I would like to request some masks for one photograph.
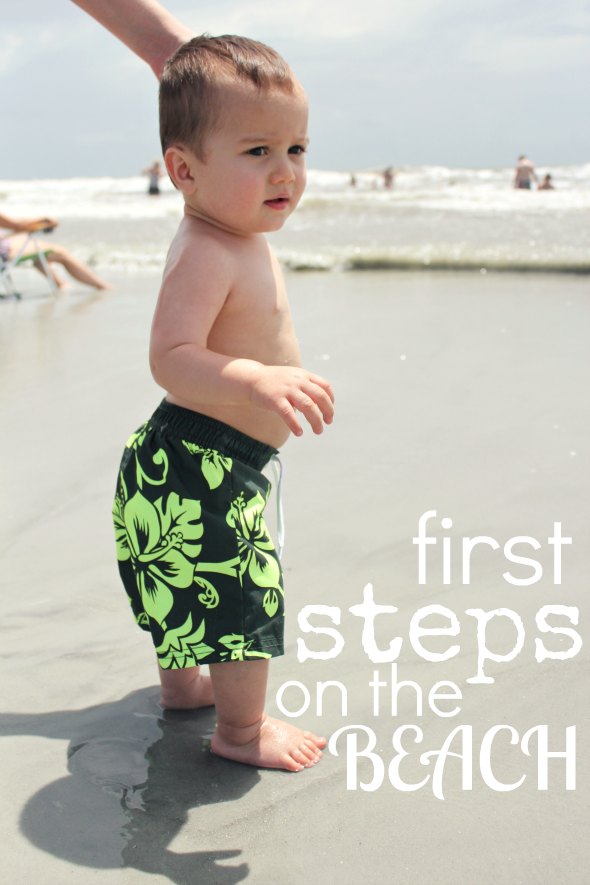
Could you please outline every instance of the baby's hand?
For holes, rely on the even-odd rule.
[[[251,400],[256,406],[277,412],[296,436],[302,436],[303,430],[295,414],[296,410],[302,413],[316,434],[323,432],[324,424],[332,423],[334,411],[333,405],[334,397],[331,387],[328,381],[303,369],[286,366],[261,366],[251,388]]]

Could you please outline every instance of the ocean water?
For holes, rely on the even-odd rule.
[[[307,190],[298,209],[282,230],[270,236],[283,264],[296,271],[315,270],[338,271],[404,269],[445,269],[478,271],[539,271],[590,274],[590,164],[537,169],[538,174],[552,173],[555,191],[522,191],[512,189],[513,169],[465,169],[429,166],[397,168],[393,190],[384,190],[379,173],[370,171],[357,173],[357,185],[352,188],[348,172],[310,170]],[[168,181],[164,181],[160,197],[147,197],[144,177],[0,181],[0,205],[7,214],[22,216],[45,214],[59,218],[61,228],[52,235],[104,274],[161,269],[171,239],[182,213],[182,202]]]

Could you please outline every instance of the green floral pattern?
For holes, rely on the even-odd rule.
[[[226,471],[231,471],[232,467],[232,459],[221,455],[217,451],[210,449],[205,449],[195,444],[187,442],[183,440],[183,444],[191,454],[202,454],[201,469],[204,477],[208,484],[210,489],[216,489],[221,485]]]
[[[150,469],[153,466],[157,469],[152,473],[145,471],[141,460],[141,449],[142,445],[145,440],[149,427],[147,422],[135,433],[131,435],[126,444],[126,449],[133,451],[135,458],[135,466],[137,487],[141,489],[143,486],[144,480],[151,485],[160,485],[165,483],[168,470],[168,459],[164,449],[158,449],[151,459]]]
[[[153,504],[138,491],[132,498],[125,502],[117,496],[114,513],[117,553],[119,561],[130,559],[134,570],[145,613],[166,629],[165,620],[173,605],[173,588],[184,589],[190,588],[194,580],[194,559],[201,550],[201,544],[193,543],[202,537],[201,508],[199,501],[181,501],[176,493],[168,494],[165,505],[161,497]]]
[[[200,661],[210,655],[213,649],[202,641],[205,633],[205,621],[203,620],[198,628],[193,631],[192,616],[189,612],[186,622],[181,627],[168,630],[161,645],[155,649],[160,659],[166,659],[171,661],[171,668],[184,668],[194,660]]]
[[[120,571],[138,626],[151,631],[161,667],[177,668],[221,661],[265,658],[282,653],[283,597],[281,569],[263,517],[270,486],[261,473],[211,448],[205,448],[186,440],[167,440],[147,423],[129,438],[122,460],[113,508],[116,548]]]
[[[246,642],[243,635],[230,634],[232,635],[221,636],[219,640],[220,644],[226,647],[228,651],[220,653],[223,660],[242,660],[256,658],[270,658],[271,654],[251,650],[252,641]]]
[[[240,572],[242,576],[247,572],[251,580],[260,588],[269,588],[263,598],[263,606],[268,616],[273,617],[279,609],[280,568],[275,556],[271,555],[274,550],[274,546],[269,536],[263,516],[263,512],[266,502],[259,492],[247,502],[242,493],[233,501],[227,516],[227,523],[238,531],[238,549],[240,560]]]

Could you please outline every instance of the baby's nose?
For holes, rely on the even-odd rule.
[[[271,173],[271,183],[289,182],[295,180],[295,174],[292,165],[287,158],[285,158],[277,162]]]

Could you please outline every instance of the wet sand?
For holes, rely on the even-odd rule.
[[[0,471],[2,502],[2,795],[0,806],[4,877],[48,884],[152,882],[285,885],[313,882],[468,885],[581,885],[588,880],[588,661],[586,645],[571,659],[535,661],[536,639],[553,653],[572,650],[573,634],[542,633],[534,618],[544,605],[578,607],[580,624],[554,614],[548,621],[588,639],[589,433],[587,335],[590,301],[587,279],[544,276],[361,273],[289,275],[289,287],[306,366],[332,379],[337,395],[337,421],[320,439],[309,433],[285,446],[287,655],[273,663],[269,710],[277,715],[276,694],[289,680],[281,699],[292,714],[310,697],[309,712],[293,719],[329,736],[345,725],[356,725],[359,750],[373,733],[375,757],[359,759],[357,789],[346,790],[355,768],[347,763],[345,735],[315,769],[298,774],[253,770],[209,755],[214,712],[161,714],[149,639],[134,626],[118,581],[110,521],[111,497],[122,444],[160,397],[147,372],[147,339],[158,279],[147,274],[121,279],[114,294],[72,293],[0,305],[0,386],[3,456]],[[476,617],[465,610],[503,608],[518,614],[525,633],[522,651],[510,661],[484,661],[483,669],[493,684],[471,683],[478,669]],[[396,636],[402,639],[396,675],[425,689],[423,710],[416,710],[415,689],[402,687],[396,711],[390,698],[391,662],[373,662],[362,647],[363,620],[348,609],[359,604],[370,581],[377,604],[399,609],[376,617],[376,644],[383,655]],[[548,790],[538,790],[536,737],[527,756],[509,738],[546,724],[550,750],[564,749],[566,726],[577,726],[576,790],[565,790],[566,760],[550,759]],[[460,648],[447,661],[427,662],[408,640],[412,615],[434,604],[457,615],[458,635],[421,638],[429,652]],[[434,763],[421,765],[418,754],[439,749],[458,725],[470,726],[473,742],[472,786],[456,758],[448,759],[441,782],[443,801],[433,793]],[[315,653],[333,648],[333,637],[302,633],[296,618],[305,605],[339,607],[340,625],[319,614],[309,620],[340,632],[344,647],[335,659],[297,661],[298,639]],[[540,545],[513,548],[539,563],[543,575],[531,586],[515,586],[502,576],[530,577],[534,566],[506,561],[503,546],[517,536],[534,537]],[[402,739],[409,755],[398,767],[404,783],[424,786],[406,791],[389,783],[393,732],[406,724],[423,730],[420,745],[408,729]],[[487,643],[497,656],[508,656],[518,630],[513,619],[497,617],[489,628]],[[434,509],[425,585],[418,584],[416,533],[420,515]],[[493,789],[480,772],[480,747],[498,725],[513,727],[495,735],[490,766],[496,785],[523,783],[513,790]],[[461,537],[497,539],[473,551],[469,584],[462,582]],[[562,584],[554,584],[554,522],[574,541],[562,548]],[[440,681],[453,682],[462,699],[427,703],[428,690]],[[316,711],[316,684],[329,680],[342,687],[326,689],[321,714]],[[451,573],[443,583],[443,536],[450,538]],[[338,690],[348,695],[344,716]]]

